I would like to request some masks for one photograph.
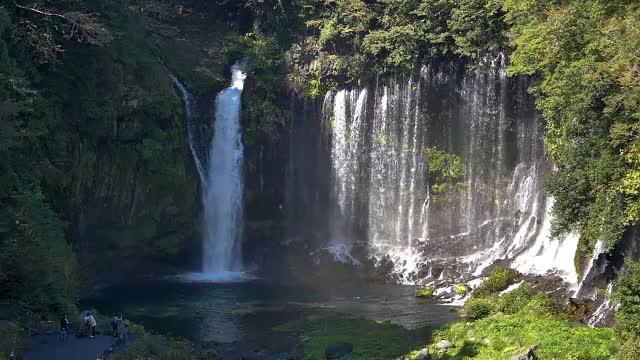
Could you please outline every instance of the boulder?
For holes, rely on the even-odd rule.
[[[345,343],[336,343],[328,346],[325,350],[326,359],[330,360],[333,359],[337,359],[349,354],[353,352],[353,345],[349,343],[343,342]]]
[[[518,354],[511,357],[510,360],[537,360],[537,358],[534,352],[537,348],[537,346],[534,346],[523,350]]]
[[[430,355],[428,349],[424,348],[423,348],[416,354],[415,359],[418,360],[426,360],[430,359]]]
[[[446,351],[447,349],[455,347],[455,345],[451,342],[447,340],[442,340],[438,342],[435,347],[439,350],[442,351]]]

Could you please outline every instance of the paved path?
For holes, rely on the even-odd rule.
[[[60,342],[58,335],[53,335],[41,336],[32,336],[32,346],[24,356],[24,360],[96,360],[112,343],[113,339],[111,336],[97,335],[93,338],[78,338],[71,334],[64,343]]]

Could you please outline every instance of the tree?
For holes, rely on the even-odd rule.
[[[62,51],[60,43],[61,38],[98,46],[102,46],[112,41],[112,35],[108,30],[98,19],[97,14],[83,11],[77,8],[77,1],[70,0],[55,2],[46,1],[43,5],[42,1],[33,1],[21,2],[14,0],[15,13],[17,17],[12,36],[16,43],[28,48],[35,58],[40,62],[49,62],[55,59],[58,53]]]
[[[577,0],[562,2],[549,1],[505,0],[506,19],[511,25],[510,35],[513,50],[509,74],[536,75],[531,91],[537,96],[537,103],[548,123],[545,139],[551,156],[558,168],[549,177],[548,190],[556,199],[553,211],[555,216],[554,232],[577,231],[592,247],[599,239],[612,246],[626,230],[640,219],[638,160],[637,123],[640,118],[640,79],[637,75],[640,68],[640,6],[635,2],[623,1]]]

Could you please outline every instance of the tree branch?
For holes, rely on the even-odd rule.
[[[71,12],[66,14],[62,14],[46,11],[31,7],[18,4],[16,0],[13,0],[14,4],[17,8],[33,12],[44,16],[60,18],[70,24],[70,28],[69,32],[65,37],[68,39],[75,38],[79,41],[88,43],[99,46],[111,41],[112,37],[108,30],[105,28],[95,19],[94,14],[87,14],[79,12]]]
[[[73,21],[69,20],[68,18],[61,14],[46,12],[47,11],[42,11],[38,9],[25,6],[19,4],[14,0],[14,5],[19,8],[25,10],[31,11],[42,15],[61,18],[74,24]]]

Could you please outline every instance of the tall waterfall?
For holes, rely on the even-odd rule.
[[[246,75],[244,71],[244,62],[238,62],[231,67],[232,77],[231,86],[220,92],[215,99],[215,114],[213,124],[213,135],[205,163],[199,153],[194,134],[193,117],[195,110],[195,99],[179,81],[172,75],[173,80],[181,94],[185,103],[189,144],[202,185],[203,221],[202,260],[202,273],[191,274],[187,277],[193,280],[214,281],[227,281],[245,277],[242,268],[240,245],[243,223],[243,149],[240,124],[241,96]]]
[[[218,94],[215,101],[215,117],[213,138],[210,145],[207,175],[207,184],[203,192],[204,217],[203,246],[203,257],[202,266],[203,272],[217,274],[228,272],[239,271],[241,267],[241,256],[239,246],[239,242],[241,235],[243,206],[242,208],[243,190],[242,176],[243,156],[243,150],[240,125],[241,95],[246,74],[241,63],[236,63],[232,68],[232,85]]]
[[[356,88],[344,89],[332,94],[330,124],[333,202],[336,209],[329,216],[328,247],[340,261],[351,259],[350,249],[360,248],[379,265],[391,264],[397,281],[411,283],[430,277],[447,277],[480,271],[496,260],[504,260],[523,272],[543,273],[555,270],[569,282],[576,282],[573,258],[578,238],[572,235],[552,240],[550,229],[552,199],[545,196],[543,189],[544,176],[552,167],[545,157],[542,122],[527,91],[527,80],[522,78],[511,79],[506,76],[506,58],[500,55],[484,58],[473,71],[454,64],[444,67],[424,66],[417,76],[398,77]],[[452,190],[434,198],[426,151],[431,146],[460,157],[464,164],[464,178],[460,186],[451,186]]]

